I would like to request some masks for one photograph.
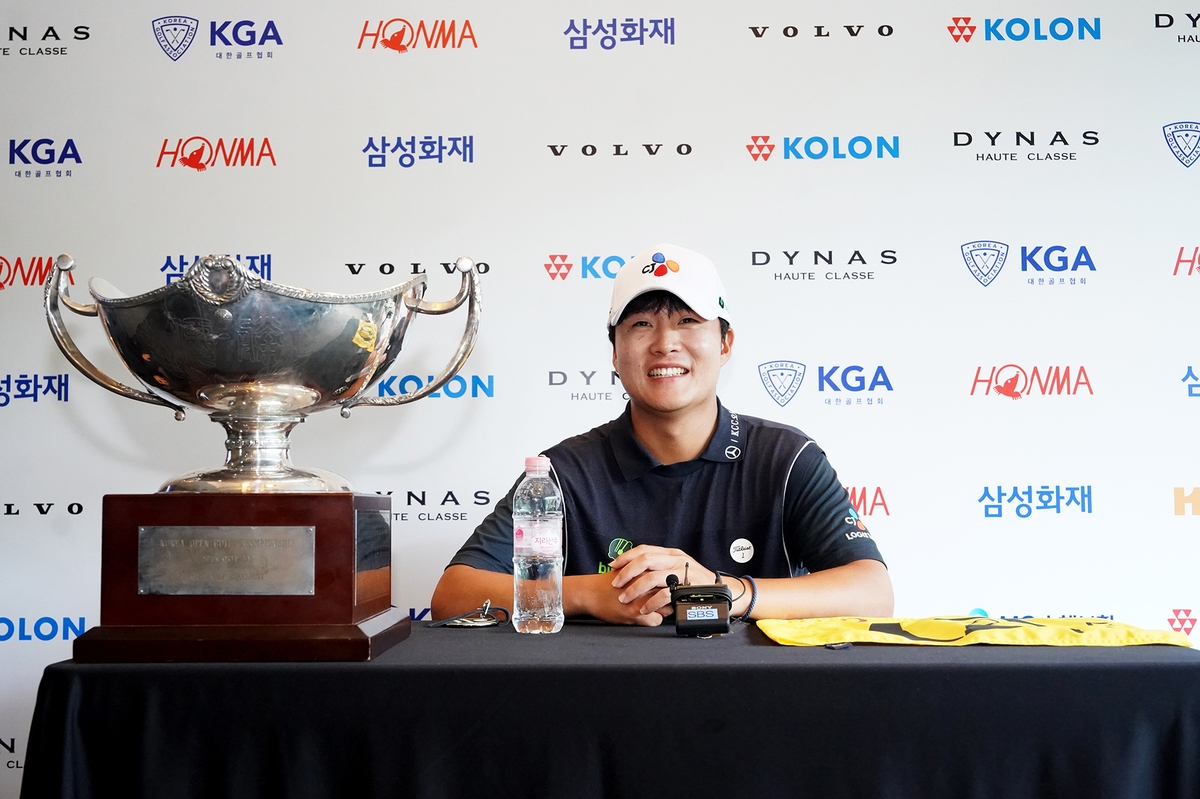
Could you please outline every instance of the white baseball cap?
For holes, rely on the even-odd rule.
[[[620,268],[615,278],[608,320],[609,326],[615,327],[627,305],[637,297],[648,292],[661,290],[672,293],[706,321],[720,317],[730,321],[724,288],[712,261],[702,254],[669,243],[661,243],[640,253]]]

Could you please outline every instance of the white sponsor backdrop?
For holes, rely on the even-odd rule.
[[[38,677],[45,664],[70,656],[70,623],[97,624],[101,496],[152,491],[170,475],[221,463],[223,431],[195,411],[181,424],[168,411],[123,400],[77,375],[55,348],[44,322],[36,261],[66,251],[78,260],[76,296],[97,276],[134,294],[163,285],[167,262],[215,251],[269,257],[273,280],[327,291],[360,292],[402,282],[419,262],[436,300],[457,288],[439,264],[464,253],[486,263],[484,319],[462,397],[429,398],[412,407],[318,414],[293,433],[293,460],[344,474],[360,492],[393,492],[396,604],[422,614],[445,561],[516,477],[523,457],[619,414],[622,389],[612,383],[604,320],[614,265],[657,240],[707,252],[725,276],[737,339],[719,391],[730,408],[800,426],[822,444],[847,485],[868,496],[862,508],[892,571],[898,614],[1101,615],[1160,629],[1200,613],[1192,507],[1177,516],[1172,492],[1200,484],[1191,366],[1200,374],[1193,282],[1177,259],[1200,245],[1200,167],[1188,169],[1166,143],[1164,125],[1200,120],[1194,77],[1200,46],[1187,4],[1059,3],[712,2],[364,3],[352,10],[273,3],[10,3],[0,10],[0,133],[9,167],[0,177],[0,381],[4,478],[0,512],[0,796],[16,796]],[[455,346],[463,318],[418,318],[393,375],[434,375]],[[671,39],[588,34],[586,49],[572,49],[568,25],[671,19]],[[1090,508],[1020,510],[1011,489],[1088,487]],[[472,153],[401,164],[397,140],[471,136]],[[1007,262],[988,287],[971,275],[959,247],[975,240],[1007,244]],[[79,345],[111,374],[129,380],[94,319],[67,320]],[[157,42],[151,22],[175,13],[198,21],[194,40],[176,61]],[[803,383],[783,407],[763,388],[760,363],[804,363]],[[224,152],[255,139],[249,164],[226,166]],[[69,375],[66,401],[46,392],[45,376]],[[1001,517],[987,519],[982,494],[1004,491]],[[42,380],[38,401],[19,396],[22,374]],[[1047,268],[1046,248],[1064,246],[1067,271]],[[1070,368],[1070,387],[1060,393],[1046,377]],[[1019,400],[991,390],[1015,375]],[[842,377],[852,365],[863,367],[864,390]],[[439,512],[465,514],[466,521],[425,520]],[[183,164],[200,147],[204,172]],[[384,136],[384,167],[369,165]]]

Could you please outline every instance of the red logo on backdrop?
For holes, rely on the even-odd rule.
[[[964,41],[969,42],[976,30],[978,26],[970,25],[971,17],[953,17],[953,23],[948,29],[955,42]]]
[[[1200,274],[1200,247],[1194,247],[1189,258],[1185,257],[1186,253],[1184,247],[1180,247],[1179,252],[1172,275],[1180,275],[1179,270],[1181,266],[1188,265],[1187,275]]]
[[[1034,366],[1031,371],[1012,363],[998,367],[992,366],[986,374],[981,367],[977,368],[970,392],[971,396],[993,394],[1017,400],[1031,394],[1050,395],[1076,395],[1082,393],[1095,394],[1085,367],[1057,366]]]
[[[550,262],[543,264],[551,279],[560,278],[565,281],[573,265],[573,264],[566,262],[568,256],[564,254],[549,255]]]
[[[164,139],[155,167],[185,167],[201,172],[219,164],[229,167],[260,166],[267,160],[273,166],[277,165],[272,146],[267,136],[261,139],[240,137],[229,139],[219,138],[213,141],[201,136],[192,136],[185,139],[181,138],[176,140]]]
[[[753,160],[758,161],[760,159],[767,162],[776,145],[769,143],[770,136],[752,136],[752,143],[746,146]]]
[[[478,46],[469,18],[460,23],[455,20],[419,20],[416,26],[402,18],[393,18],[375,23],[369,20],[364,22],[357,49],[364,49],[364,44],[370,43],[369,49],[384,49],[399,53],[409,52],[423,45],[425,49],[460,49],[468,39],[476,50]]]
[[[1172,609],[1173,616],[1168,619],[1169,626],[1174,632],[1183,632],[1189,636],[1196,624],[1196,618],[1191,616],[1191,609]]]
[[[28,258],[23,260],[20,256],[11,261],[7,257],[0,256],[0,290],[10,287],[19,281],[19,285],[28,286],[42,286],[53,266],[55,260],[53,256]],[[75,285],[72,271],[67,274],[70,285]]]

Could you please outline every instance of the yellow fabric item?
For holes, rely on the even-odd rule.
[[[947,646],[979,644],[1068,646],[1116,646],[1162,644],[1190,647],[1190,640],[1184,633],[1145,629],[1105,619],[1093,618],[1050,619],[1044,618],[1014,619],[994,619],[983,617],[881,618],[835,617],[797,620],[759,620],[757,624],[767,636],[779,643],[794,646],[817,646],[847,642]]]

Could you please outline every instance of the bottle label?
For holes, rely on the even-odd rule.
[[[527,520],[517,523],[514,532],[514,555],[541,555],[558,556],[562,554],[562,519],[548,519],[546,520]]]

